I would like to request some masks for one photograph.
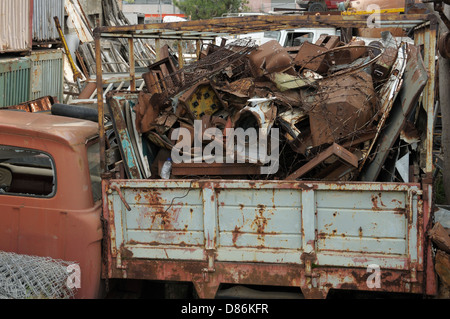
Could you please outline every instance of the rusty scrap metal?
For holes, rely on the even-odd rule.
[[[313,108],[310,113],[310,122],[313,147],[340,141],[347,139],[356,133],[371,128],[371,120],[375,112],[375,107],[374,103],[375,93],[371,76],[363,71],[359,73],[330,78],[322,81],[318,90],[312,100]]]
[[[8,107],[5,109],[18,110],[34,113],[32,112],[47,112],[51,111],[51,109],[52,105],[58,102],[55,97],[47,96],[38,99],[17,105]]]
[[[202,134],[183,142],[182,153],[196,159],[206,144],[196,145],[193,139],[212,141],[217,148],[226,150],[227,129],[256,129],[259,138],[269,138],[272,127],[281,130],[280,170],[269,177],[278,179],[313,178],[332,181],[357,180],[371,153],[375,153],[374,144],[384,127],[389,114],[394,107],[394,102],[402,85],[402,79],[406,68],[404,46],[398,48],[384,42],[387,47],[367,45],[362,41],[353,39],[350,43],[342,43],[338,37],[323,36],[314,44],[306,42],[301,45],[296,56],[276,42],[270,41],[257,48],[250,39],[242,39],[220,47],[211,45],[203,51],[199,60],[179,68],[175,64],[168,47],[164,48],[161,60],[150,65],[143,77],[146,85],[140,95],[129,93],[130,97],[122,97],[134,104],[136,134],[131,134],[131,142],[140,137],[153,148],[153,156],[148,158],[148,166],[160,165],[166,158],[157,159],[158,152],[169,151],[181,142],[179,136],[172,140],[172,133],[178,128],[184,128],[193,133]],[[238,150],[245,150],[243,158],[239,158],[240,164],[218,165],[208,168],[205,157],[202,163],[175,165],[176,176],[206,175],[212,178],[231,175],[241,177],[261,174],[261,163],[246,141],[238,141]],[[219,128],[223,135],[221,139],[203,134],[209,128]],[[198,133],[194,129],[194,120],[201,120],[202,131]],[[138,155],[135,163],[142,173],[143,162]],[[248,163],[259,163],[252,170]],[[129,143],[139,149],[140,143]],[[123,143],[123,132],[118,134]],[[387,33],[386,40],[391,39]]]
[[[410,45],[408,47],[408,59],[403,84],[399,94],[400,103],[393,109],[389,119],[389,123],[379,138],[378,145],[378,149],[377,153],[372,160],[370,165],[365,170],[361,176],[362,180],[369,181],[376,180],[388,155],[391,151],[402,130],[406,128],[407,124],[408,115],[410,115],[417,103],[419,98],[423,91],[428,80],[428,75],[418,47]]]
[[[450,32],[445,32],[440,38],[438,42],[438,48],[440,55],[446,59],[450,59]]]
[[[347,164],[352,166],[356,168],[358,167],[358,158],[350,152],[345,149],[337,144],[335,142],[334,144],[327,149],[327,150],[320,154],[312,160],[307,164],[303,166],[292,174],[287,177],[286,180],[294,180],[301,177],[313,169],[317,166],[331,157],[336,156]]]

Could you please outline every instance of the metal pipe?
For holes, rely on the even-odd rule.
[[[132,91],[136,91],[136,86],[135,67],[134,47],[134,40],[133,38],[129,38],[128,40],[129,48],[129,54],[130,74],[131,80],[130,84],[131,88]]]
[[[106,173],[107,170],[106,163],[105,134],[104,121],[104,106],[103,89],[102,70],[101,47],[101,38],[98,34],[95,37],[96,67],[96,72],[97,94],[98,118],[99,129],[100,151],[100,164],[101,172]]]

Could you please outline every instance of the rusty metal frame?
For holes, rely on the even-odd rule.
[[[113,257],[110,249],[107,257],[109,261],[104,272],[108,278],[122,278],[132,273],[139,273],[141,279],[172,280],[193,282],[202,297],[213,297],[219,284],[225,282],[245,284],[256,282],[249,279],[254,271],[256,277],[274,285],[281,285],[303,287],[303,294],[313,297],[324,292],[313,289],[323,277],[326,290],[331,288],[364,289],[353,282],[365,284],[365,270],[346,268],[311,268],[311,263],[305,255],[304,265],[280,264],[248,264],[244,262],[235,265],[231,262],[214,262],[213,256],[208,254],[210,248],[213,253],[214,243],[207,242],[205,246],[206,260],[181,263],[177,261],[167,260],[136,260],[129,264],[122,262],[120,254]],[[106,173],[105,139],[103,87],[101,60],[101,38],[127,38],[131,50],[134,38],[153,38],[158,42],[162,39],[185,40],[213,40],[217,37],[226,35],[247,33],[268,30],[278,30],[292,28],[329,26],[362,28],[367,27],[368,16],[348,16],[295,15],[291,16],[256,16],[181,22],[98,28],[94,30],[96,56],[98,108],[101,150],[100,156],[102,172]],[[433,267],[431,245],[426,235],[430,220],[432,205],[433,140],[435,87],[437,19],[435,15],[417,14],[406,15],[386,15],[381,17],[381,28],[395,27],[414,28],[416,44],[423,47],[425,64],[430,77],[424,92],[423,104],[428,116],[427,123],[427,132],[426,177],[422,182],[421,188],[423,192],[422,199],[416,203],[419,212],[424,212],[417,217],[416,240],[423,239],[417,242],[417,255],[409,273],[391,271],[388,275],[392,284],[388,291],[421,293],[433,295],[437,292],[437,282]],[[349,287],[344,280],[334,286],[328,282],[351,277],[355,279]],[[108,202],[103,202],[105,218],[110,221],[114,218],[108,208]],[[106,178],[103,182],[104,199],[109,190],[110,181]],[[281,187],[301,187],[296,183],[286,183]],[[130,66],[130,76],[133,77],[135,72],[134,65]],[[368,188],[378,187],[377,183],[365,184]],[[115,240],[116,234],[111,234],[110,239]],[[336,190],[344,185],[336,184]],[[214,270],[214,276],[208,276]],[[354,184],[356,190],[359,184]],[[408,232],[411,237],[413,232]]]
[[[96,59],[97,93],[101,150],[100,158],[102,171],[106,172],[105,141],[105,135],[103,122],[104,114],[104,108],[101,54],[101,39],[110,38],[127,38],[130,52],[134,51],[133,39],[142,38],[153,38],[159,43],[161,39],[172,40],[214,40],[218,37],[222,36],[270,30],[278,30],[313,26],[318,27],[333,26],[338,28],[343,27],[363,28],[367,27],[368,15],[343,16],[332,15],[328,16],[314,15],[308,15],[270,16],[263,15],[257,16],[236,17],[180,22],[134,25],[96,28],[94,32]],[[438,22],[435,15],[417,14],[409,15],[385,15],[381,17],[380,26],[384,28],[393,27],[413,28],[419,26],[428,21],[434,25]],[[135,90],[135,66],[132,58],[130,65],[131,90]],[[178,59],[182,60],[181,54]],[[430,34],[430,39],[434,37]]]
[[[192,282],[202,298],[213,298],[221,283],[255,284],[299,287],[307,298],[325,297],[330,289],[351,289],[368,290],[366,283],[369,275],[364,265],[378,262],[383,271],[383,286],[375,291],[383,291],[419,294],[423,292],[424,270],[422,257],[424,248],[419,238],[423,236],[421,214],[423,202],[420,198],[420,184],[394,184],[362,183],[346,184],[340,183],[277,181],[251,182],[233,180],[229,181],[218,181],[202,180],[198,181],[173,180],[169,181],[154,181],[146,193],[151,197],[142,199],[148,195],[138,193],[139,200],[148,200],[162,206],[164,202],[157,189],[190,189],[200,191],[203,197],[211,200],[204,200],[204,233],[205,243],[202,247],[185,245],[181,248],[168,245],[155,246],[154,252],[134,241],[131,246],[124,246],[121,239],[125,236],[123,230],[112,225],[108,229],[108,262],[103,273],[109,278],[119,278],[181,281]],[[362,190],[377,192],[404,192],[407,197],[403,213],[408,225],[405,233],[407,245],[404,256],[369,254],[363,257],[353,254],[344,256],[338,252],[319,249],[322,234],[317,238],[311,221],[312,215],[303,212],[305,210],[313,211],[317,209],[315,201],[316,192],[337,191],[353,192]],[[227,248],[219,245],[219,221],[215,217],[217,213],[218,195],[221,189],[241,190],[248,188],[258,190],[293,190],[301,192],[302,202],[302,242],[300,248],[281,250],[264,248],[252,258],[248,254],[247,259],[239,254],[246,254],[239,246]],[[104,195],[119,192],[120,201],[127,206],[126,198],[131,199],[127,191],[140,189],[142,185],[141,181],[125,180],[106,180],[102,181]],[[112,202],[104,203],[104,218],[114,224],[115,209],[111,209]],[[378,206],[383,204],[380,193],[377,198],[372,197],[373,210],[382,209]],[[166,224],[170,224],[173,217],[168,215],[163,217]],[[240,232],[236,229],[236,237],[240,237]],[[237,263],[235,258],[244,260]],[[186,254],[190,258],[180,258]]]

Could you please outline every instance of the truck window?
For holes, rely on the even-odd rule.
[[[284,47],[300,46],[301,45],[305,42],[312,42],[314,37],[314,33],[310,32],[293,32],[287,34],[286,41],[284,45]]]
[[[56,192],[56,178],[54,162],[50,155],[37,150],[14,147],[10,146],[0,145],[0,194],[43,197],[53,197]]]
[[[269,38],[267,39],[275,40],[279,42],[281,36],[281,32],[279,31],[265,31],[264,34],[264,38]]]
[[[88,144],[87,148],[87,152],[89,167],[93,196],[94,201],[100,200],[102,195],[101,192],[101,188],[100,165],[100,146],[98,141]]]

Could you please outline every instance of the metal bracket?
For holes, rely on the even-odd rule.
[[[305,261],[304,262],[305,268],[305,272],[304,276],[308,279],[307,280],[313,289],[318,287],[318,282],[317,277],[318,279],[321,275],[313,271],[313,266],[312,268],[313,263],[317,258],[315,254],[316,253],[303,253],[301,256],[301,260]]]
[[[127,269],[127,266],[122,263],[121,253],[117,253],[116,260],[116,267],[117,269],[121,269],[123,270]]]
[[[208,266],[207,268],[202,268],[201,271],[203,275],[203,278],[205,282],[209,282],[209,275],[210,273],[214,273],[216,271],[215,266],[215,253],[216,253],[215,249],[207,249],[206,252],[207,256]]]
[[[413,285],[418,283],[417,276],[417,272],[415,268],[412,268],[410,272],[410,277],[408,278],[403,278],[402,280],[404,283],[406,293],[407,292],[412,292],[412,289]]]
[[[112,190],[115,190],[118,194],[121,200],[125,206],[128,211],[131,211],[131,207],[129,205],[126,201],[121,191],[120,187],[114,185],[110,187],[110,191],[108,191],[108,193],[112,193],[111,189]]]
[[[424,195],[423,194],[423,191],[418,189],[409,189],[408,192],[407,197],[408,195],[408,210],[407,215],[408,223],[412,223],[413,217],[413,199],[415,195],[420,196]],[[416,199],[419,200],[419,198]]]

